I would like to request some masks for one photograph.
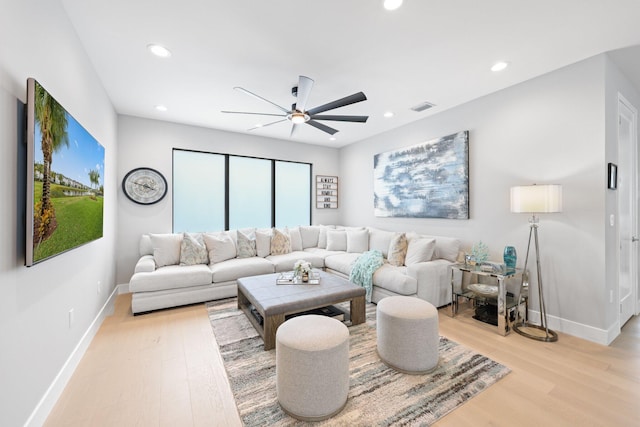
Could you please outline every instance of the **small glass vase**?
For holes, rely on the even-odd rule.
[[[308,272],[303,272],[302,275],[302,282],[305,283],[309,281],[309,276]]]
[[[503,260],[508,270],[514,270],[516,267],[517,255],[515,247],[511,246],[507,246],[504,248],[503,259]]]

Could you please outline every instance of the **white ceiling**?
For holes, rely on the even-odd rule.
[[[340,130],[332,142],[327,134],[305,124],[293,137],[295,141],[338,147],[375,135],[603,52],[640,44],[640,0],[406,0],[400,9],[390,12],[383,9],[381,0],[230,0],[61,0],[118,113],[239,132],[274,119],[269,117],[223,114],[222,110],[279,113],[274,107],[233,89],[238,85],[287,108],[295,101],[290,92],[301,73],[316,80],[308,104],[308,109],[363,90],[369,100],[330,112],[334,114],[370,115],[367,124],[323,122]],[[613,59],[625,65],[629,78],[640,79],[640,55],[638,47],[617,52]],[[256,135],[289,140],[291,124],[287,122],[252,131]],[[164,44],[173,54],[168,60],[152,56],[145,47],[151,43]],[[418,114],[409,108],[426,100],[436,104],[435,108]],[[507,69],[496,74],[489,69],[497,59],[511,62]],[[158,104],[166,105],[169,111],[159,112],[153,108]],[[384,111],[394,111],[394,118],[383,118]]]

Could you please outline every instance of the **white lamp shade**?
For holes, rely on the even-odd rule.
[[[543,213],[562,212],[562,185],[550,184],[548,185],[537,185],[519,186],[511,187],[511,212],[518,213]]]

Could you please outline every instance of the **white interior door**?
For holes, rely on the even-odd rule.
[[[620,250],[619,263],[620,326],[624,325],[636,312],[636,306],[638,287],[638,279],[637,270],[638,266],[637,215],[638,200],[637,189],[637,163],[636,158],[637,154],[636,127],[637,113],[636,109],[619,95],[618,106],[618,205]]]

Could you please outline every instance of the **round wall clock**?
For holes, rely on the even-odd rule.
[[[167,182],[163,175],[159,172],[150,168],[143,167],[134,169],[127,173],[122,182],[122,187],[125,194],[129,199],[136,203],[147,205],[156,203],[163,199],[167,192],[168,187]]]

